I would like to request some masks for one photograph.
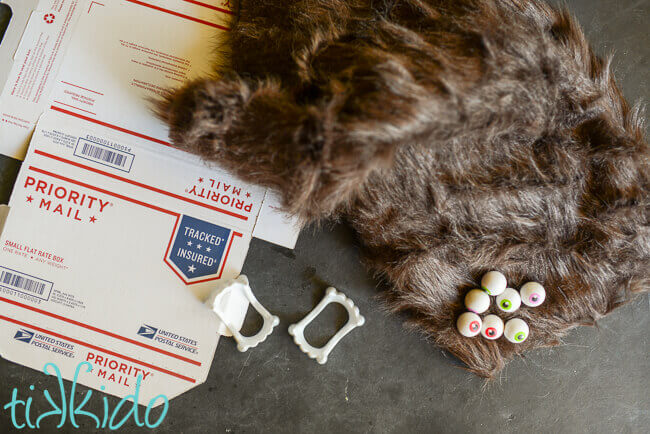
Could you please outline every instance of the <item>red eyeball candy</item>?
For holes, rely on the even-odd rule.
[[[489,340],[495,340],[502,336],[504,329],[504,324],[500,317],[491,314],[483,317],[483,324],[481,330],[481,335],[485,338]]]
[[[462,336],[469,337],[473,337],[477,335],[481,332],[482,326],[482,321],[480,317],[476,313],[470,312],[465,312],[459,316],[456,323],[458,331]]]

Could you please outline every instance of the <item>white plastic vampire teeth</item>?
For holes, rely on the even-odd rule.
[[[519,309],[521,305],[521,298],[519,292],[514,289],[510,288],[506,288],[506,290],[496,298],[496,302],[499,309],[505,312],[513,312]]]
[[[465,305],[468,310],[478,314],[485,312],[489,308],[490,304],[490,297],[485,291],[478,289],[472,289],[466,294],[464,301]]]
[[[520,343],[526,340],[529,334],[529,327],[526,322],[519,318],[514,318],[507,321],[504,328],[504,335],[509,342],[516,343]]]
[[[251,348],[255,347],[266,339],[273,331],[274,327],[279,324],[279,318],[269,313],[259,302],[254,295],[249,285],[248,279],[245,275],[241,275],[236,279],[232,280],[228,280],[221,282],[208,299],[205,304],[213,310],[237,342],[238,351],[244,352]],[[229,310],[223,308],[232,302],[236,302],[243,297],[246,299],[260,315],[263,319],[263,326],[257,334],[249,337],[241,335],[239,331],[245,318],[246,310],[243,311],[243,315],[236,315],[235,319]],[[228,333],[220,333],[226,335]]]
[[[502,336],[504,328],[504,324],[502,319],[495,315],[491,314],[484,317],[482,326],[481,331],[481,335],[485,338],[489,340],[495,340]]]
[[[481,332],[482,325],[482,321],[480,317],[476,313],[470,312],[465,312],[458,317],[456,325],[459,332],[462,336],[467,337],[473,337],[477,335]]]
[[[361,326],[365,323],[365,319],[360,313],[353,301],[334,288],[328,288],[324,297],[319,303],[307,316],[297,323],[289,326],[288,331],[294,338],[294,341],[299,348],[311,358],[316,360],[320,365],[326,363],[330,353],[342,338],[355,328]],[[307,342],[304,336],[304,330],[323,310],[326,306],[333,302],[341,304],[348,311],[349,317],[347,322],[322,348],[314,348]]]
[[[527,306],[532,307],[536,307],[542,304],[546,297],[546,293],[544,287],[540,284],[536,282],[526,282],[520,289],[520,294],[522,302]]]
[[[493,296],[497,296],[504,292],[507,286],[506,278],[501,272],[497,271],[490,271],[483,276],[481,280],[481,286],[489,295]]]

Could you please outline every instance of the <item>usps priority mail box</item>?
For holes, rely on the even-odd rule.
[[[0,86],[0,153],[24,160],[10,202],[10,208],[0,238],[0,354],[5,358],[41,371],[47,362],[57,363],[64,378],[72,379],[79,362],[90,361],[94,370],[79,377],[78,382],[120,397],[132,393],[136,378],[142,377],[140,404],[162,393],[170,399],[204,381],[209,370],[223,324],[201,303],[217,280],[238,276],[253,236],[291,248],[295,243],[299,226],[280,211],[277,194],[244,182],[230,173],[171,147],[166,127],[153,116],[148,102],[166,89],[210,72],[215,42],[227,32],[232,12],[217,1],[153,0],[3,0],[13,9],[14,16],[0,49]],[[247,307],[234,301],[223,309],[241,318]]]
[[[103,127],[99,128],[51,111],[40,120],[10,200],[10,209],[0,240],[0,353],[7,359],[41,370],[45,362],[55,362],[66,379],[72,379],[78,362],[87,361],[94,365],[93,372],[81,376],[78,382],[121,397],[132,392],[138,374],[142,375],[141,403],[145,403],[161,393],[171,398],[206,380],[218,340],[219,319],[199,301],[206,298],[216,279],[237,277],[246,256],[256,216],[264,199],[264,189],[247,186],[226,172],[181,160],[175,161],[144,147],[137,147],[132,136]]]
[[[0,153],[22,160],[39,117],[46,111],[56,111],[94,126],[102,126],[143,139],[158,148],[158,152],[166,153],[170,147],[167,127],[152,114],[151,100],[160,96],[165,89],[179,87],[188,80],[212,74],[212,65],[218,61],[216,47],[225,39],[234,12],[217,0],[190,1],[184,0],[109,0],[100,2],[89,0],[3,0],[15,13],[0,48],[0,79],[7,77],[0,84]],[[289,248],[294,248],[299,231],[298,222],[282,213],[278,196],[269,190],[254,228],[253,236]]]

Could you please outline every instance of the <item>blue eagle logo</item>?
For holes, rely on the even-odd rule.
[[[158,330],[157,328],[144,324],[139,328],[137,334],[146,338],[153,339],[155,336]]]
[[[34,336],[34,332],[24,329],[19,329],[14,336],[14,339],[29,344]]]

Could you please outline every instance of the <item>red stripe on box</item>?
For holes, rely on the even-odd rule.
[[[247,221],[249,217],[216,207],[191,199],[145,184],[107,172],[76,162],[39,150],[35,150],[34,153],[43,156],[65,163],[99,174],[124,182],[165,195],[215,211]]]
[[[189,3],[190,3],[207,8],[224,13],[231,15],[234,13],[230,10],[222,8],[208,4],[198,1],[194,0],[182,0]]]
[[[72,183],[84,187],[130,202],[177,217],[180,215],[175,212],[144,202],[116,193],[78,181],[41,169],[37,168],[33,166],[29,166],[29,170],[30,170]]]
[[[157,348],[111,332],[77,321],[49,312],[2,297],[0,297],[0,301],[38,313],[47,316],[102,334],[120,340],[157,352],[197,366],[202,366],[200,362]]]
[[[53,105],[50,108],[53,110],[90,122],[112,129],[125,133],[150,141],[167,146],[171,146],[171,144],[167,142],[148,136],[139,133],[114,125],[104,122],[76,113],[70,111]]]
[[[104,94],[100,92],[96,91],[80,86],[64,81],[61,81],[62,83],[78,88],[103,96]]]
[[[146,7],[165,13],[182,18],[202,24],[206,25],[226,31],[230,31],[230,29],[224,26],[200,19],[186,15],[170,10],[166,9],[150,4],[137,0],[125,0],[128,2],[142,6]]]
[[[75,109],[78,110],[94,115],[96,115],[96,113],[70,105],[59,101],[54,101],[55,103],[67,106]]]
[[[64,335],[32,325],[15,319],[0,315],[0,319],[25,327],[36,330],[42,333],[50,335],[89,348],[132,362],[166,374],[192,383],[196,383],[196,380],[191,378],[174,372],[151,364],[146,362],[143,362],[131,357],[123,355],[113,351],[73,338],[68,337]]]

